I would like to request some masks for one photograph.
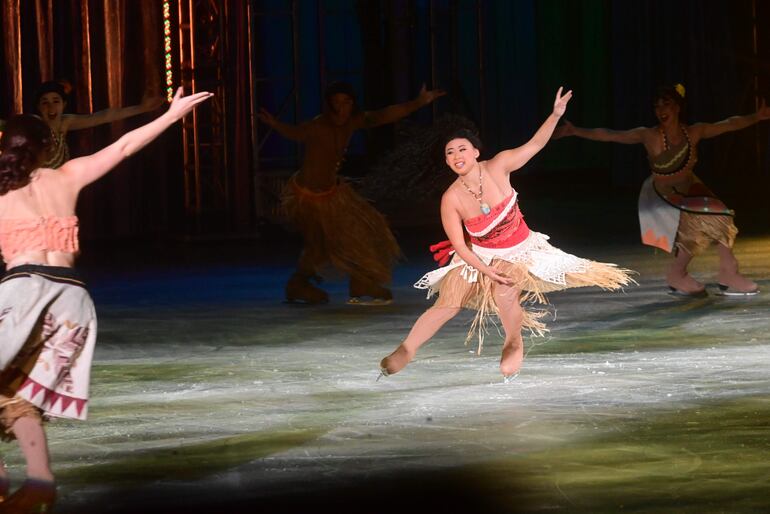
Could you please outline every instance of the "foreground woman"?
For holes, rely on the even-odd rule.
[[[39,167],[45,158],[51,135],[49,127],[36,116],[20,115],[10,118],[0,139],[0,249],[8,271],[0,283],[0,423],[5,439],[17,439],[27,464],[26,480],[23,486],[0,505],[0,512],[47,512],[55,498],[55,487],[42,420],[50,416],[85,420],[88,409],[90,366],[96,338],[96,318],[93,304],[82,280],[72,266],[79,251],[78,222],[75,211],[78,195],[83,188],[103,176],[127,157],[137,152],[199,104],[212,96],[207,91],[182,98],[180,88],[166,113],[153,121],[124,135],[116,142],[95,154],[66,162],[57,171]],[[0,500],[8,495],[8,481],[4,466],[0,465]]]
[[[426,274],[415,287],[428,289],[429,297],[437,292],[440,298],[419,318],[404,341],[380,363],[384,375],[396,373],[409,363],[418,349],[463,308],[476,309],[477,313],[468,338],[478,329],[480,352],[482,346],[485,321],[490,314],[496,314],[502,323],[505,335],[499,371],[507,378],[519,371],[524,357],[521,330],[524,326],[540,334],[545,328],[537,313],[526,312],[521,306],[522,301],[531,300],[545,303],[544,293],[575,287],[597,286],[607,289],[617,289],[632,282],[627,271],[610,264],[598,263],[568,254],[550,245],[547,236],[530,230],[524,220],[517,201],[519,195],[510,185],[509,174],[523,166],[545,146],[572,95],[571,91],[563,95],[561,87],[556,96],[553,112],[529,142],[520,147],[503,151],[487,161],[478,161],[481,145],[476,135],[466,129],[447,135],[444,150],[446,163],[458,177],[442,196],[441,209],[442,224],[449,240],[431,248],[438,251],[436,259],[445,262],[453,250],[454,256],[450,264]]]

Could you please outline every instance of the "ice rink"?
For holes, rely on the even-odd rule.
[[[549,334],[543,338],[525,337],[527,355],[520,376],[505,384],[497,369],[502,340],[493,328],[480,355],[462,344],[472,315],[466,311],[447,325],[401,373],[377,381],[379,360],[393,350],[430,301],[410,285],[428,269],[428,260],[409,261],[397,268],[392,306],[347,306],[344,282],[328,283],[333,302],[322,307],[281,304],[282,287],[292,268],[275,260],[252,264],[199,264],[117,273],[91,272],[90,286],[99,311],[99,341],[93,370],[90,415],[88,422],[54,421],[48,430],[60,497],[56,512],[527,512],[654,513],[763,512],[770,510],[770,238],[741,238],[736,249],[743,271],[765,290],[752,299],[715,296],[716,257],[713,252],[697,260],[692,273],[708,284],[711,295],[700,300],[667,296],[663,276],[668,257],[637,244],[621,243],[565,250],[636,270],[639,284],[616,294],[585,288],[550,295]],[[15,445],[3,446],[15,485],[23,477],[23,461]]]

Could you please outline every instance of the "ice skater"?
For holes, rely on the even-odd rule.
[[[48,416],[83,420],[87,416],[91,361],[96,339],[96,320],[94,306],[82,279],[73,267],[79,251],[78,222],[75,209],[79,192],[86,186],[100,178],[129,156],[137,152],[199,104],[212,96],[208,91],[184,97],[180,88],[166,112],[155,120],[122,136],[118,141],[91,155],[67,161],[57,170],[42,168],[51,136],[50,126],[32,114],[10,117],[0,140],[0,251],[8,269],[0,284],[0,426],[4,439],[17,439],[26,462],[26,480],[19,490],[8,496],[9,483],[4,465],[0,462],[0,502],[0,513],[48,512],[55,499],[55,486],[43,423]]]
[[[395,122],[444,95],[444,91],[422,88],[416,99],[374,111],[360,111],[356,103],[354,90],[350,84],[337,82],[327,88],[324,95],[325,108],[322,114],[310,121],[295,125],[282,122],[262,108],[259,118],[284,137],[301,142],[305,145],[304,160],[300,170],[291,178],[282,196],[282,207],[287,216],[300,231],[305,242],[297,269],[288,281],[285,291],[287,300],[316,304],[328,302],[328,294],[310,281],[318,282],[323,267],[329,264],[350,277],[348,304],[388,304],[392,299],[392,293],[386,286],[391,280],[392,267],[400,254],[400,249],[383,215],[339,177],[338,173],[352,135],[356,130],[375,127]]]
[[[65,114],[71,87],[68,83],[60,81],[48,81],[41,84],[35,93],[34,105],[38,113],[51,130],[51,142],[48,156],[41,167],[55,169],[59,167],[70,158],[66,137],[68,132],[90,128],[120,120],[152,111],[158,108],[163,104],[164,100],[161,96],[146,95],[140,104],[132,106],[119,108],[110,108],[87,114]]]
[[[687,268],[692,259],[711,246],[716,246],[719,257],[718,281],[720,294],[744,296],[758,294],[758,284],[741,275],[732,248],[738,231],[733,221],[734,213],[694,173],[697,157],[697,145],[702,140],[743,129],[770,117],[770,110],[763,101],[756,113],[744,116],[734,116],[716,123],[695,123],[689,126],[683,122],[685,107],[685,88],[680,84],[658,88],[654,98],[654,109],[659,125],[619,131],[602,128],[589,129],[575,126],[567,121],[555,131],[554,138],[574,136],[597,141],[644,145],[652,174],[643,184],[639,198],[639,216],[642,242],[674,254],[666,276],[667,283],[672,294],[697,297],[707,295],[704,285],[689,274]]]
[[[522,326],[541,334],[545,328],[537,313],[525,311],[520,304],[528,299],[546,303],[545,293],[574,287],[595,286],[613,290],[633,282],[627,271],[610,264],[596,262],[565,253],[549,244],[547,236],[529,229],[519,208],[518,193],[510,185],[510,174],[523,166],[545,146],[572,96],[571,90],[563,95],[559,87],[552,113],[529,141],[520,147],[502,151],[489,160],[479,161],[481,142],[475,134],[464,128],[446,135],[444,149],[445,162],[457,177],[441,197],[441,220],[449,241],[432,246],[442,267],[426,274],[414,286],[428,290],[428,296],[438,292],[438,300],[416,322],[406,338],[392,353],[380,362],[382,373],[388,375],[398,372],[412,360],[418,349],[463,308],[477,310],[468,338],[478,331],[480,352],[483,339],[485,320],[495,314],[501,321],[505,336],[499,368],[504,377],[511,377],[520,369],[524,355]],[[452,251],[454,255],[448,265],[443,265],[449,258]]]

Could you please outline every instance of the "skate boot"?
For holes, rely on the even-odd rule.
[[[324,304],[329,302],[329,298],[326,292],[310,283],[310,276],[297,272],[292,275],[287,284],[285,290],[286,298],[287,302],[292,303],[319,304]],[[314,275],[311,277],[318,281],[318,277]]]
[[[351,305],[369,305],[373,306],[382,305],[388,305],[392,303],[392,293],[389,289],[371,282],[367,283],[351,280],[349,291],[350,297],[347,303]]]
[[[27,479],[19,489],[10,496],[7,500],[0,504],[0,514],[7,513],[14,513],[45,514],[50,513],[56,497],[56,488],[55,483],[41,480]]]

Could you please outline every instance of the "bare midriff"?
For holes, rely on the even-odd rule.
[[[9,269],[25,264],[31,264],[40,265],[73,268],[77,254],[63,252],[49,251],[42,251],[40,252],[26,252],[19,255],[6,264],[6,268]]]
[[[302,166],[297,176],[297,181],[300,186],[316,192],[326,191],[334,187],[338,181],[338,172],[347,147],[353,133],[358,127],[354,120],[344,125],[338,126],[321,117],[311,122],[308,136],[305,142],[305,153]]]

